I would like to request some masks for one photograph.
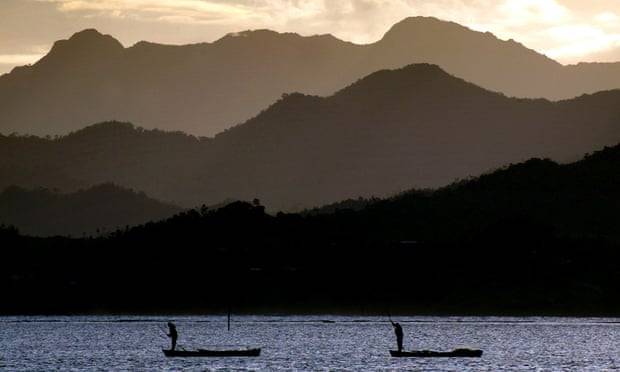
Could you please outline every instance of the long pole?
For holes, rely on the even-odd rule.
[[[227,297],[227,311],[227,330],[230,331],[231,313],[231,286],[229,285]],[[231,255],[230,248],[227,253],[227,262],[228,270],[229,274],[232,270],[231,259]]]

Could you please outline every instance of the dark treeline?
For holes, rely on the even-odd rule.
[[[100,312],[223,311],[229,303],[238,311],[287,312],[337,311],[379,313],[541,314],[620,315],[620,227],[616,218],[620,205],[620,147],[608,148],[567,166],[536,159],[434,191],[411,191],[386,200],[362,200],[298,214],[267,214],[259,202],[236,202],[215,210],[205,208],[184,212],[166,220],[116,232],[99,239],[28,238],[7,227],[0,234],[3,255],[0,284],[4,299],[0,305],[3,313],[44,312]]]

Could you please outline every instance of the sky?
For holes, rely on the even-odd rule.
[[[8,72],[15,66],[34,63],[48,51],[55,40],[64,39],[85,28],[97,28],[101,33],[111,34],[127,47],[141,40],[172,44],[181,44],[213,41],[230,32],[266,28],[282,32],[294,32],[305,35],[330,33],[341,39],[358,43],[375,42],[395,23],[409,16],[431,16],[459,23],[479,31],[489,31],[503,39],[514,39],[565,64],[589,61],[620,61],[620,0],[0,0],[0,73]]]

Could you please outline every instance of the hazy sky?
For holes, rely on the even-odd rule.
[[[34,62],[49,50],[53,41],[69,37],[73,33],[85,28],[94,28],[114,36],[127,46],[141,40],[178,44],[214,40],[229,32],[260,28],[297,32],[304,35],[331,33],[342,39],[359,43],[376,42],[391,25],[408,16],[427,15],[457,22],[477,30],[492,32],[502,39],[512,38],[524,44],[564,63],[583,61],[620,61],[620,0],[0,0],[0,74],[15,66]]]

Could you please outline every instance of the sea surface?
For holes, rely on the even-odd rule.
[[[309,370],[316,371],[339,370],[500,371],[506,370],[523,371],[599,371],[620,369],[620,319],[558,318],[436,317],[398,317],[405,331],[405,349],[449,350],[460,347],[478,348],[485,351],[481,359],[442,359],[390,358],[388,350],[395,347],[395,340],[391,326],[385,317],[326,316],[233,316],[231,330],[227,331],[226,316],[35,316],[0,317],[0,371],[107,370],[151,371],[160,370],[220,371],[237,370]],[[262,347],[262,353],[259,358],[165,358],[161,350],[170,344],[163,332],[167,320],[175,320],[179,333],[179,345],[184,349],[203,348],[222,349],[231,348]]]

